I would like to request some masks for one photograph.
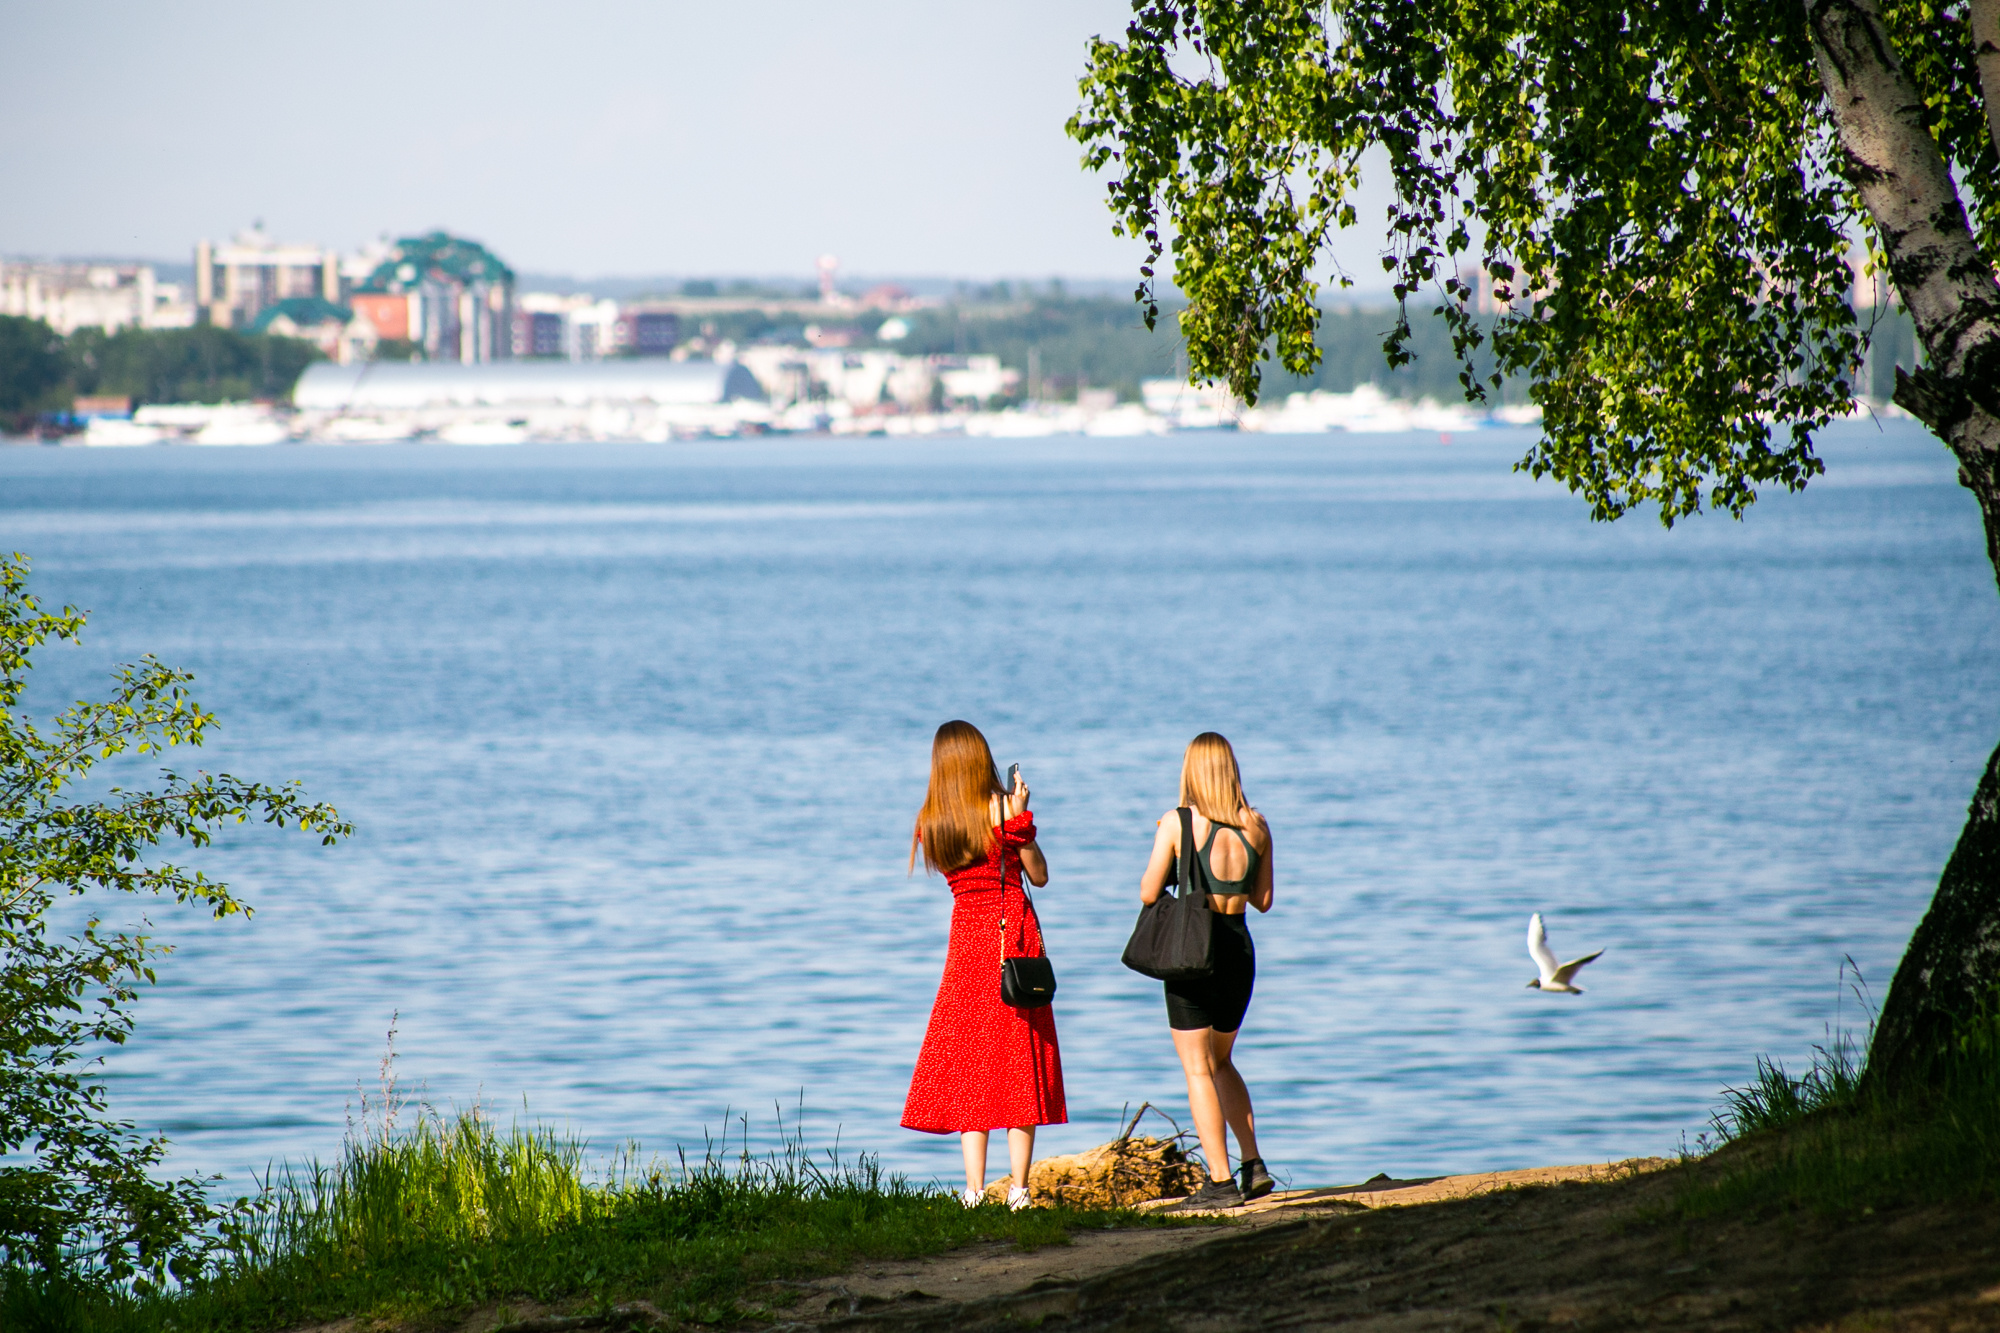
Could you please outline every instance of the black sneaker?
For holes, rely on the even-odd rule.
[[[1271,1193],[1274,1187],[1274,1182],[1260,1157],[1243,1160],[1239,1169],[1241,1194],[1245,1202],[1257,1200]]]
[[[1223,1181],[1207,1181],[1194,1193],[1172,1206],[1171,1211],[1223,1210],[1239,1207],[1244,1203],[1243,1195],[1233,1179]]]

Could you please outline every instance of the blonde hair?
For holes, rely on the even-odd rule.
[[[973,865],[988,855],[995,836],[990,818],[991,797],[1004,795],[990,748],[982,733],[971,723],[956,719],[940,726],[934,738],[929,786],[916,822],[915,843],[920,842],[927,870],[951,872]],[[918,848],[913,842],[910,865],[913,872]]]
[[[1203,732],[1190,742],[1185,752],[1180,783],[1180,804],[1190,807],[1212,822],[1239,825],[1247,822],[1243,816],[1255,813],[1244,798],[1237,759],[1229,742],[1217,732]]]

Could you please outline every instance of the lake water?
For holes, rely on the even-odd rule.
[[[358,1084],[372,1085],[393,1011],[402,1081],[442,1107],[472,1103],[667,1153],[747,1112],[754,1147],[802,1102],[810,1142],[868,1151],[923,1180],[954,1174],[957,1146],[896,1125],[943,957],[950,894],[904,860],[936,725],[969,717],[1030,780],[1053,880],[1038,898],[1051,938],[1072,1123],[1043,1132],[1045,1153],[1101,1143],[1145,1099],[1187,1115],[1157,987],[1118,966],[1155,817],[1172,805],[1181,747],[1204,728],[1229,734],[1276,836],[1277,910],[1253,921],[1262,971],[1239,1050],[1273,1167],[1297,1184],[1670,1153],[1762,1053],[1796,1064],[1857,1006],[1835,1008],[1846,954],[1880,993],[1933,886],[2000,720],[1994,694],[2000,611],[1973,507],[1943,449],[1909,423],[1842,427],[1825,441],[1830,472],[1802,496],[1770,495],[1743,521],[1594,524],[1566,491],[1509,474],[1526,435],[910,442],[798,440],[624,447],[0,450],[0,545],[33,555],[39,594],[93,613],[86,646],[43,654],[36,707],[102,692],[107,668],[147,651],[193,671],[224,728],[194,763],[268,780],[297,778],[360,825],[338,849],[253,830],[196,859],[257,906],[251,922],[155,913],[178,947],[108,1071],[117,1111],[174,1138],[174,1165],[246,1179],[270,1160],[336,1153]],[[1523,928],[1539,909],[1562,956],[1609,947],[1574,997],[1529,991]]]

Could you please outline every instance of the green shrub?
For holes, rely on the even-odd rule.
[[[28,560],[0,553],[0,1265],[70,1274],[80,1281],[162,1283],[201,1271],[224,1216],[209,1205],[203,1180],[156,1180],[167,1143],[112,1117],[104,1082],[89,1072],[106,1047],[123,1044],[134,1026],[133,1005],[169,946],[150,934],[105,925],[106,903],[150,900],[202,908],[218,919],[250,910],[224,884],[158,853],[208,846],[217,831],[252,820],[318,833],[327,844],[352,831],[331,806],[309,804],[296,784],[273,788],[221,774],[163,772],[153,791],[103,783],[99,764],[200,744],[215,721],[187,692],[193,677],[147,657],[117,669],[109,698],[79,702],[40,724],[22,708],[36,651],[46,644],[79,641],[86,617],[71,606],[50,614],[27,589]],[[61,918],[84,898],[85,924],[73,932]]]

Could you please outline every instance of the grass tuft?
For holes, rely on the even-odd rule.
[[[1826,1216],[1851,1216],[1910,1205],[2000,1199],[2000,1023],[1984,1017],[1963,1025],[1955,1048],[1940,1057],[1932,1079],[1919,1089],[1889,1095],[1870,1083],[1853,1047],[1845,1040],[1817,1049],[1810,1071],[1795,1080],[1775,1061],[1759,1060],[1756,1079],[1745,1087],[1725,1089],[1723,1106],[1711,1117],[1719,1146],[1686,1175],[1674,1208],[1687,1218],[1803,1210]]]
[[[449,1119],[422,1115],[407,1132],[351,1139],[337,1163],[274,1171],[250,1219],[229,1236],[220,1262],[170,1294],[80,1285],[28,1273],[0,1272],[0,1327],[85,1333],[199,1333],[286,1328],[351,1316],[379,1325],[427,1328],[497,1303],[563,1311],[645,1299],[678,1322],[730,1323],[785,1304],[785,1282],[838,1270],[859,1259],[922,1256],[981,1239],[1007,1239],[1025,1248],[1065,1243],[1072,1229],[1144,1224],[1140,1214],[1040,1208],[1014,1213],[994,1206],[965,1210],[952,1195],[915,1188],[865,1155],[844,1163],[832,1154],[815,1159],[795,1133],[765,1158],[707,1150],[699,1163],[643,1166],[629,1150],[593,1180],[582,1143],[539,1128],[499,1131],[477,1110]]]
[[[1791,1078],[1780,1063],[1761,1057],[1757,1060],[1755,1080],[1744,1087],[1723,1089],[1723,1106],[1710,1117],[1719,1143],[1727,1143],[1755,1134],[1779,1130],[1821,1114],[1851,1109],[1859,1093],[1861,1069],[1850,1042],[1839,1040],[1831,1047],[1816,1047],[1810,1070],[1801,1078]]]

